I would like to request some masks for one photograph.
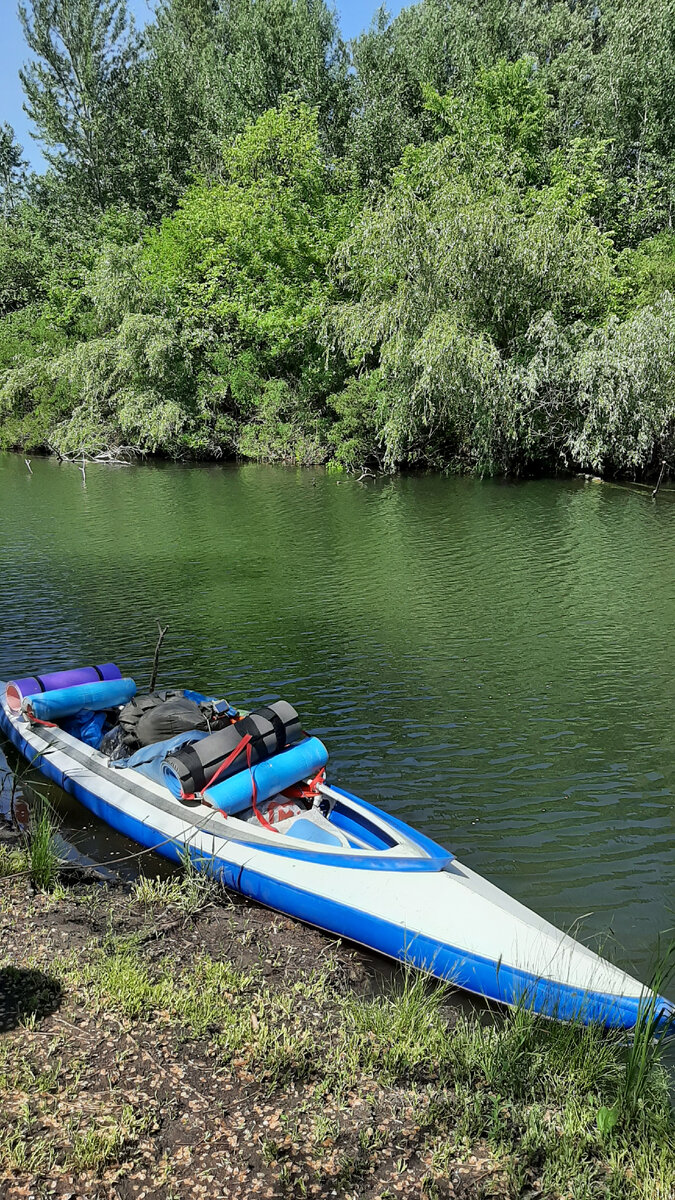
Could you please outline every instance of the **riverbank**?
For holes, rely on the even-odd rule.
[[[0,1198],[53,1195],[111,1200],[218,1196],[465,1197],[556,1197],[669,1200],[675,1186],[675,1126],[665,1073],[655,1064],[633,1092],[626,1088],[626,1057],[621,1045],[596,1031],[559,1027],[518,1012],[487,1023],[462,1013],[451,991],[402,974],[385,981],[359,950],[235,897],[192,875],[120,886],[58,883],[51,893],[35,891],[23,872],[0,879],[0,1095],[5,1120],[0,1131]],[[19,854],[5,850],[4,871],[25,872]]]

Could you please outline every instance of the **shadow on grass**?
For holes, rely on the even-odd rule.
[[[54,978],[39,970],[5,966],[0,969],[0,1033],[8,1032],[29,1020],[38,1020],[53,1013],[61,1005],[62,993],[61,984]]]

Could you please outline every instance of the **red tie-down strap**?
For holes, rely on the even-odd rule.
[[[259,810],[257,804],[257,788],[251,764],[251,747],[249,743],[246,748],[247,764],[251,775],[252,793],[252,805],[253,811],[258,820],[265,828],[278,834],[280,831],[271,823],[267,819]]]
[[[250,767],[250,750],[251,734],[245,734],[233,750],[220,765],[209,782],[207,786],[203,789],[203,793],[187,793],[181,792],[181,799],[186,800],[203,799],[204,793],[213,786],[221,775],[234,761],[244,748],[247,748],[247,761]],[[223,813],[224,818],[228,814]]]
[[[285,789],[283,794],[292,799],[299,799],[314,800],[319,794],[318,785],[325,781],[325,767],[322,767],[312,779],[307,783],[292,785]]]
[[[57,728],[57,723],[43,720],[36,717],[30,705],[26,705],[25,714],[31,724],[40,725],[49,728]]]

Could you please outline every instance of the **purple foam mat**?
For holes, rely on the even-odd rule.
[[[19,712],[24,697],[36,694],[98,681],[120,679],[122,673],[114,663],[107,663],[96,666],[85,667],[25,678],[8,683],[6,691],[7,704],[12,712]]]

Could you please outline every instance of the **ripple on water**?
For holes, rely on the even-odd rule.
[[[658,932],[672,925],[675,864],[673,713],[675,709],[675,515],[669,494],[654,504],[635,492],[568,481],[512,485],[428,476],[362,483],[321,473],[252,466],[89,468],[85,487],[77,469],[36,459],[31,477],[19,456],[0,456],[0,547],[4,600],[0,621],[0,675],[113,657],[141,682],[148,676],[157,618],[171,627],[162,658],[164,681],[195,685],[253,703],[283,694],[298,704],[304,719],[330,746],[333,778],[417,825],[527,904],[569,928],[582,916],[588,937],[611,934],[617,959],[646,975]],[[94,824],[89,837],[109,838]]]

